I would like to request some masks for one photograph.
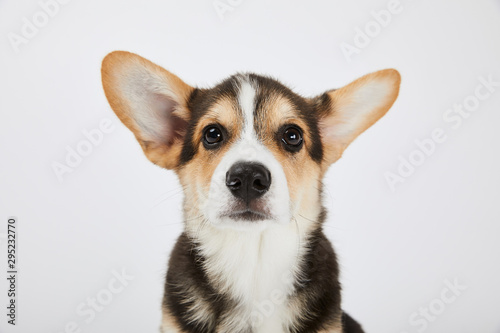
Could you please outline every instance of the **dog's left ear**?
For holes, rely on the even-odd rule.
[[[119,118],[134,134],[146,155],[153,163],[168,169],[173,169],[178,166],[183,140],[191,116],[187,105],[189,97],[194,89],[176,76],[159,66],[135,54],[122,51],[115,51],[106,56],[102,64],[102,82],[106,96],[112,108]]]
[[[354,139],[377,121],[388,111],[395,101],[398,95],[401,78],[399,72],[393,69],[386,69],[366,75],[339,89],[330,91],[318,97],[315,102],[319,116],[319,128],[324,149],[324,156],[323,161],[327,166],[340,158],[343,152]]]

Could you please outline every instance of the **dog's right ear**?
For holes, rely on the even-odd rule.
[[[104,58],[101,69],[103,86],[108,102],[121,121],[133,132],[147,157],[155,164],[168,169],[173,169],[178,166],[183,140],[191,114],[186,104],[194,88],[185,83],[175,75],[155,64],[135,54],[122,51],[116,51],[109,54]]]

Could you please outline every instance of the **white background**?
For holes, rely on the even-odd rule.
[[[401,0],[402,11],[348,62],[339,46],[344,42],[354,45],[355,30],[374,20],[369,12],[385,9],[389,1],[263,1],[243,1],[219,18],[212,0],[176,1],[73,0],[61,8],[17,53],[9,41],[9,33],[21,34],[24,16],[30,21],[42,10],[37,1],[0,0],[0,233],[5,234],[7,215],[19,217],[19,271],[18,326],[6,324],[7,280],[0,278],[0,332],[64,332],[67,323],[76,322],[82,332],[157,332],[160,321],[160,305],[169,250],[182,229],[179,206],[183,195],[174,174],[156,167],[147,160],[130,132],[119,122],[105,100],[100,81],[100,61],[110,50],[128,50],[139,54],[172,71],[192,85],[207,87],[237,71],[252,71],[277,77],[300,93],[308,96],[341,86],[362,75],[375,70],[392,67],[399,69],[403,78],[400,96],[389,114],[359,138],[329,172],[325,181],[325,203],[330,211],[325,231],[338,251],[342,271],[343,307],[373,333],[415,333],[420,327],[410,323],[409,316],[439,299],[447,281],[456,280],[467,288],[430,323],[424,332],[500,333],[500,191],[499,126],[500,86],[455,130],[442,118],[446,110],[473,94],[481,76],[500,82],[500,1],[496,0]],[[385,172],[397,172],[400,155],[407,158],[417,147],[413,140],[426,140],[437,126],[445,131],[447,138],[393,193],[384,178]],[[64,163],[68,146],[73,149],[86,138],[81,131],[96,129],[103,118],[111,119],[115,129],[60,182],[52,168],[54,162]],[[75,312],[79,305],[105,290],[115,271],[123,269],[135,279],[89,322]],[[6,270],[5,238],[3,234],[0,257],[2,273]]]

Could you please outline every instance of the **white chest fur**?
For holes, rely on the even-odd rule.
[[[239,332],[252,325],[253,333],[278,333],[283,332],[283,327],[292,324],[287,298],[293,291],[293,282],[304,251],[295,222],[284,225],[279,224],[268,226],[263,230],[240,230],[220,229],[209,227],[198,235],[200,242],[200,249],[206,258],[205,267],[210,280],[221,290],[238,304],[228,317],[224,319],[217,332]]]

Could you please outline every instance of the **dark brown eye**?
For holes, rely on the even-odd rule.
[[[282,141],[285,145],[286,148],[293,151],[299,151],[303,143],[303,139],[302,132],[299,128],[294,126],[289,126],[291,127],[287,127],[283,133]]]
[[[219,127],[215,126],[208,126],[204,131],[203,141],[205,148],[209,149],[214,148],[223,140],[223,136],[222,132]]]

